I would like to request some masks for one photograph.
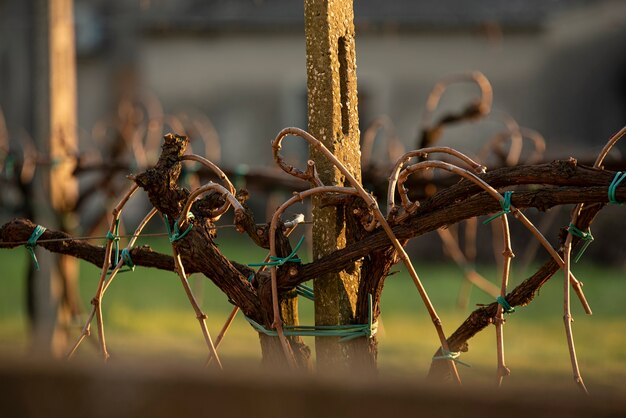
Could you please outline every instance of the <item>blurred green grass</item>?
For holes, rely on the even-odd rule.
[[[107,342],[113,357],[127,360],[135,358],[151,361],[193,361],[200,364],[206,355],[206,348],[192,309],[175,273],[138,268],[134,272],[119,275],[106,294],[103,305]],[[594,312],[592,316],[585,315],[574,295],[572,301],[576,347],[583,376],[589,386],[609,390],[623,390],[626,376],[626,336],[623,332],[626,308],[623,302],[626,286],[624,271],[592,265],[589,261],[574,266],[577,277],[586,283],[585,292]],[[544,286],[531,306],[518,308],[516,313],[508,316],[504,332],[507,364],[513,373],[508,382],[573,386],[562,320],[562,280],[560,274]],[[382,376],[420,378],[425,375],[438,342],[433,326],[413,284],[402,267],[397,267],[398,272],[387,279],[381,307],[382,315],[379,330],[379,361]],[[3,274],[0,283],[0,356],[22,356],[27,352],[28,338],[24,309],[25,293],[24,271],[30,260],[24,248],[0,251]],[[454,331],[478,303],[490,303],[492,299],[474,288],[468,310],[461,310],[455,305],[462,274],[453,264],[425,264],[415,261],[415,266],[443,322],[446,333]],[[470,340],[470,352],[462,354],[462,359],[473,367],[461,369],[463,380],[470,383],[490,383],[495,375],[495,329],[489,328]],[[219,350],[225,366],[243,361],[254,365],[260,357],[258,337],[239,314]],[[209,281],[198,276],[191,279],[207,315],[209,328],[214,338],[232,308],[224,295]],[[226,256],[245,263],[262,260],[266,252],[226,236],[220,248]],[[99,268],[80,262],[80,289],[84,306],[88,307],[96,288]],[[94,344],[84,343],[76,356],[87,361],[99,361]],[[301,323],[313,323],[313,304],[303,299],[300,303]],[[138,244],[147,243],[157,250],[167,251],[167,240],[152,239]],[[496,267],[479,267],[481,273],[492,280],[497,276]],[[520,282],[521,277],[513,277],[512,287]],[[76,323],[76,336],[83,325]],[[314,341],[308,337],[307,342],[313,347]]]

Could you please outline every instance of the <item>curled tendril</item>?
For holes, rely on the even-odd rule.
[[[201,156],[194,154],[189,154],[181,157],[181,161],[191,161],[198,162],[217,175],[220,180],[223,181],[228,191],[232,195],[236,194],[235,188],[230,180],[222,170],[215,164],[209,160]],[[221,207],[216,209],[211,212],[211,216],[213,219],[217,219],[227,211],[230,206],[230,202],[228,198]]]
[[[278,208],[271,219],[269,235],[270,243],[270,254],[273,258],[277,256],[276,249],[276,234],[281,216],[287,208],[294,204],[302,201],[307,197],[318,194],[326,194],[331,193],[355,196],[359,196],[359,192],[355,189],[350,187],[325,186],[321,186],[296,193]],[[280,340],[283,351],[290,367],[295,369],[295,360],[289,344],[284,334],[283,329],[279,306],[277,279],[277,265],[271,266],[271,286],[272,296],[273,318],[272,327],[276,329]]]
[[[305,131],[294,127],[281,130],[272,143],[273,157],[278,166],[286,173],[309,182],[315,187],[324,186],[317,174],[314,161],[310,160],[307,161],[307,168],[305,172],[285,162],[284,158],[280,155],[281,145],[283,139],[288,136],[297,136],[302,138],[313,145],[317,140]]]
[[[575,381],[583,392],[588,393],[580,372],[576,354],[571,323],[572,319],[570,305],[570,296],[569,283],[568,279],[571,275],[570,266],[571,249],[573,238],[573,234],[568,234],[563,247],[563,256],[564,262],[562,266],[565,278],[564,287],[564,324],[571,362]],[[626,133],[626,125],[610,138],[599,154],[594,164],[594,168],[601,168],[604,160],[613,147]],[[576,226],[579,215],[585,204],[581,203],[573,208],[570,224]],[[586,313],[591,313],[589,308]]]
[[[228,204],[227,209],[231,204],[235,209],[235,224],[238,231],[242,233],[243,229],[240,223],[243,218],[245,212],[240,203],[232,193],[223,186],[209,181],[208,183],[194,190],[189,196],[183,208],[179,217],[178,224],[179,228],[183,229],[184,224],[187,222],[190,210],[193,203],[200,195],[209,191],[216,191],[226,198]]]
[[[436,84],[429,95],[426,103],[426,107],[421,119],[422,133],[422,137],[419,146],[422,147],[430,146],[438,139],[442,127],[448,124],[458,122],[462,120],[473,119],[487,115],[491,110],[493,99],[493,91],[490,83],[486,77],[480,72],[474,71],[472,72],[449,76],[443,79]],[[449,86],[460,82],[467,82],[474,83],[480,90],[480,97],[469,104],[465,109],[458,113],[452,113],[444,116],[436,123],[432,123],[432,117],[439,104],[441,98]]]
[[[284,128],[277,136],[273,143],[274,153],[278,153],[280,141],[287,135],[294,135],[299,136],[306,140],[309,144],[323,155],[342,173],[353,188],[357,190],[358,194],[367,204],[377,222],[381,226],[392,243],[394,248],[405,265],[412,279],[429,314],[434,325],[440,341],[442,350],[448,350],[449,348],[442,324],[430,299],[405,250],[398,240],[389,224],[380,210],[377,202],[363,187],[360,183],[346,167],[318,140],[307,132],[297,128]],[[448,365],[457,383],[460,384],[460,378],[454,361],[447,361]]]
[[[516,142],[526,139],[532,143],[533,147],[533,151],[523,162],[526,164],[534,164],[541,161],[546,149],[546,143],[544,137],[538,132],[532,129],[518,126],[516,131],[507,130],[496,135],[486,144],[479,153],[479,159],[484,162],[488,158],[488,154],[491,152],[497,155],[509,166],[518,165],[520,162],[523,144],[516,148]],[[512,142],[507,152],[505,152],[504,145],[507,140]]]
[[[402,169],[411,158],[418,157],[426,157],[430,154],[439,153],[447,154],[457,158],[467,164],[474,173],[482,173],[486,172],[486,167],[476,162],[464,154],[454,149],[447,147],[429,147],[408,152],[399,158],[396,162],[389,177],[388,194],[388,204],[387,211],[388,215],[395,210],[395,190],[399,175]]]
[[[502,200],[503,196],[481,179],[469,171],[450,164],[439,161],[425,161],[406,168],[400,173],[398,181],[398,190],[402,199],[402,204],[408,214],[417,209],[417,202],[412,202],[408,197],[404,184],[409,176],[416,171],[427,168],[438,168],[453,172],[460,175],[477,184],[498,201]],[[535,237],[557,263],[560,267],[564,267],[564,260],[535,226],[525,215],[511,204],[510,211]],[[586,312],[591,314],[591,310],[582,290],[582,285],[570,271],[569,276],[569,280],[576,292]]]

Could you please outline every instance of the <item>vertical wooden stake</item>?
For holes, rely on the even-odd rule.
[[[352,0],[304,0],[308,101],[308,131],[322,142],[348,169],[360,182],[360,162],[355,45]],[[348,324],[354,316],[359,279],[359,269],[356,265],[351,273],[328,274],[315,280],[315,320],[317,325]],[[346,245],[346,230],[343,210],[332,207],[320,208],[318,199],[314,199],[313,258],[317,259]],[[345,346],[338,343],[338,338],[316,338],[316,346],[318,369],[322,372],[346,371],[349,364]],[[322,182],[326,185],[342,186],[345,180],[339,171],[313,148],[310,155],[315,162]]]
[[[77,183],[72,174],[76,163],[77,136],[76,73],[73,9],[73,0],[36,0],[34,4],[34,34],[33,38],[35,50],[33,77],[34,109],[33,134],[39,152],[49,160],[49,166],[38,166],[33,193],[33,204],[37,221],[70,232],[74,223],[70,213],[74,208],[78,191]],[[67,324],[71,314],[67,301],[76,285],[77,261],[67,257],[58,257],[42,253],[40,257],[41,271],[36,272],[31,282],[34,332],[36,349],[60,355],[65,351],[66,339],[64,335],[67,330],[59,326],[59,322]]]

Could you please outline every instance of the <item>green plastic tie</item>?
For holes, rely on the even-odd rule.
[[[308,299],[313,301],[315,300],[314,296],[314,292],[313,289],[305,285],[301,284],[300,284],[296,286],[296,291],[299,296],[302,296]]]
[[[459,352],[453,352],[446,350],[442,348],[442,354],[433,357],[433,360],[443,360],[452,361],[458,364],[460,364],[467,367],[471,367],[469,364],[464,362],[460,360],[459,359],[461,353]]]
[[[164,215],[165,222],[169,238],[170,244],[181,239],[188,234],[193,227],[193,223],[190,223],[185,231],[181,233],[179,229],[178,222],[179,224],[179,218],[174,222],[174,226],[173,231],[169,224],[168,216]],[[193,214],[189,213],[188,218],[193,218]]]
[[[115,253],[114,266],[116,266],[119,262],[120,253],[119,246],[119,242],[120,238],[119,233],[119,224],[120,220],[119,218],[115,220],[114,232],[108,231],[107,230],[106,239],[113,242]]]
[[[489,223],[500,216],[510,213],[511,200],[511,196],[513,193],[513,191],[505,191],[503,197],[499,202],[502,209],[502,211],[490,217],[484,221],[483,220],[483,224],[487,224]]]
[[[351,335],[345,336],[340,339],[339,342],[344,342],[364,336],[368,338],[372,338],[376,334],[377,330],[377,324],[373,324],[373,299],[371,294],[368,294],[368,323],[358,326],[362,328],[360,330],[356,331]]]
[[[135,267],[135,265],[131,257],[129,248],[124,248],[121,252],[121,258],[123,262],[124,265],[128,267],[128,270],[125,271],[134,271]]]
[[[626,172],[617,172],[612,181],[608,189],[608,193],[609,203],[617,205],[622,205],[626,204],[626,202],[621,202],[617,201],[616,196],[616,190],[619,185],[626,177]]]
[[[582,247],[576,256],[573,262],[577,263],[587,248],[595,239],[591,233],[590,227],[587,233],[579,229],[574,225],[570,223],[567,229],[568,233],[581,239],[585,241]]]
[[[288,262],[300,263],[303,261],[297,257],[297,252],[302,244],[304,240],[305,236],[302,236],[293,250],[287,257],[281,257],[271,256],[270,261],[266,262],[247,264],[251,267],[268,266],[281,266]]]
[[[505,313],[510,314],[515,312],[515,308],[511,306],[505,298],[501,296],[497,296],[496,300],[502,307]]]
[[[25,246],[29,252],[34,263],[36,270],[40,270],[39,264],[34,250],[37,244],[37,241],[46,230],[46,228],[38,224],[34,229]]]
[[[325,337],[340,337],[339,342],[344,342],[361,337],[366,337],[370,338],[376,334],[377,330],[377,324],[372,323],[372,296],[368,294],[368,323],[366,324],[317,326],[297,325],[284,325],[283,330],[284,336],[302,336]],[[265,335],[274,337],[278,336],[277,330],[270,330],[245,315],[246,319],[256,331]]]

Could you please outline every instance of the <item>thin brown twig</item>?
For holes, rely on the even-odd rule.
[[[478,177],[472,172],[449,163],[433,160],[428,160],[405,167],[398,175],[397,186],[403,207],[405,211],[411,213],[419,206],[419,202],[412,202],[408,196],[408,190],[403,186],[410,175],[417,171],[437,168],[451,172],[465,178],[479,186],[495,199],[499,201],[504,198],[495,189]]]
[[[570,275],[571,251],[573,235],[568,233],[563,246],[563,260],[564,258],[563,268],[565,280],[564,285],[564,317],[563,317],[570,357],[572,367],[575,381],[584,393],[588,394],[588,392],[581,375],[576,354],[571,323],[572,323],[569,280]],[[626,125],[611,137],[599,154],[594,164],[594,168],[601,168],[603,162],[606,157],[612,148],[626,133]],[[580,212],[584,206],[582,203],[575,206],[572,213],[570,224],[576,226]]]
[[[507,166],[511,166],[519,164],[522,155],[523,139],[527,139],[531,141],[534,148],[532,153],[524,160],[524,164],[534,164],[541,161],[546,149],[546,145],[544,137],[538,132],[529,128],[521,127],[516,124],[513,131],[509,130],[497,134],[488,142],[487,142],[479,153],[479,160],[483,162],[487,160],[489,152],[499,156]],[[511,140],[511,146],[506,154],[502,146],[506,140]]]
[[[463,177],[473,182],[482,188],[491,196],[498,201],[503,200],[503,196],[493,188],[473,173],[469,171],[453,165],[439,161],[426,161],[406,167],[398,176],[398,187],[404,208],[407,212],[416,205],[408,198],[406,189],[403,186],[409,175],[419,170],[423,170],[437,168],[446,170]],[[506,217],[506,212],[501,215],[502,221],[502,228],[505,247],[503,253],[504,258],[502,283],[500,292],[503,298],[506,293],[506,289],[510,268],[510,261],[513,255],[510,245],[510,235],[508,221]],[[502,377],[510,373],[504,364],[503,333],[502,325],[504,321],[501,307],[500,305],[495,319],[497,339],[498,379],[498,384],[501,383]]]
[[[439,137],[444,126],[453,123],[484,116],[490,113],[493,100],[493,91],[489,80],[479,71],[472,72],[449,76],[439,81],[433,88],[426,101],[426,107],[422,115],[420,125],[422,127],[421,136],[419,143],[419,148],[432,146]],[[468,82],[473,83],[480,89],[480,97],[471,103],[462,111],[458,113],[452,113],[444,115],[438,122],[432,123],[432,117],[439,104],[439,102],[444,93],[452,83]]]
[[[518,164],[521,156],[523,145],[523,137],[520,126],[514,118],[504,111],[491,112],[496,115],[498,119],[502,122],[506,129],[504,133],[496,136],[492,141],[488,141],[484,147],[482,152],[486,152],[491,151],[503,158],[503,163],[508,166],[513,166]],[[510,147],[505,157],[503,154],[498,154],[498,149],[493,144],[498,141],[502,141],[509,138],[510,142]],[[485,158],[481,158],[481,162],[485,162]]]
[[[218,133],[210,119],[203,113],[193,108],[187,108],[177,114],[183,125],[191,125],[193,131],[197,132],[201,138],[204,144],[204,155],[209,159],[213,161],[220,161],[221,157],[221,142]],[[186,129],[190,134],[192,130]]]
[[[300,202],[305,198],[317,194],[337,193],[358,196],[358,192],[353,188],[340,187],[336,186],[321,186],[296,193],[279,207],[273,215],[270,225],[269,235],[270,245],[270,256],[276,257],[276,234],[281,215],[286,209],[296,203]],[[280,315],[278,295],[277,276],[277,266],[273,265],[271,268],[271,284],[272,296],[273,318],[272,328],[275,328],[278,334],[284,354],[290,368],[295,369],[296,363],[290,346],[284,334]]]
[[[134,245],[136,241],[147,224],[158,211],[156,208],[152,208],[148,214],[144,217],[137,227],[125,249],[130,251]],[[124,260],[120,259],[114,269],[111,273],[109,278],[107,281],[103,290],[103,296],[106,291],[119,271],[125,264]]]
[[[38,239],[37,244],[57,242],[84,241],[107,239],[107,235],[95,235],[93,236],[80,236],[76,237],[72,236],[64,238]],[[136,238],[140,236],[145,238],[148,237],[166,237],[170,235],[166,232],[162,232],[160,233],[141,233],[140,235],[134,234],[118,234],[118,238]],[[0,248],[5,247],[13,247],[28,244],[28,240],[24,241],[4,241],[0,242]],[[237,228],[239,225],[231,224],[226,224],[222,225],[214,225],[206,226],[206,229],[210,230],[214,230],[230,228]],[[313,224],[311,220],[307,221],[303,221],[298,224]],[[261,227],[266,225],[266,223],[257,223],[256,226]]]
[[[400,195],[404,209],[408,213],[415,210],[418,206],[418,202],[412,202],[409,198],[406,190],[403,185],[411,174],[416,171],[427,168],[440,168],[457,174],[473,182],[486,191],[493,197],[498,200],[502,199],[502,196],[488,184],[469,171],[445,162],[437,161],[425,161],[405,168],[398,177],[398,191]],[[518,209],[511,205],[510,208],[511,212],[541,243],[544,247],[560,266],[563,266],[563,260],[558,253],[549,243],[540,231]],[[570,280],[586,312],[590,314],[591,310],[582,290],[580,282],[575,278],[573,274],[570,274]]]
[[[207,315],[201,310],[189,285],[188,279],[184,269],[180,255],[177,251],[174,242],[172,246],[173,256],[175,261],[176,269],[186,294],[193,308],[202,331],[206,343],[209,349],[211,356],[214,357],[217,364],[220,370],[223,368],[215,347],[213,343],[206,324]]]
[[[429,154],[442,153],[453,156],[467,164],[471,168],[473,172],[480,173],[486,172],[486,167],[476,162],[466,155],[452,148],[446,147],[429,147],[407,152],[404,155],[397,159],[390,173],[388,181],[387,206],[387,213],[389,217],[396,208],[395,201],[395,190],[399,175],[402,169],[411,158],[418,157],[426,158]]]
[[[191,193],[187,199],[181,212],[178,222],[180,229],[188,221],[190,210],[193,203],[200,195],[209,191],[216,191],[226,197],[227,204],[233,206],[235,211],[235,221],[238,231],[242,232],[239,222],[244,213],[244,209],[234,195],[223,186],[209,181],[208,183],[198,188]],[[176,269],[181,279],[184,289],[200,323],[205,340],[209,348],[211,357],[215,357],[221,370],[222,366],[217,355],[217,351],[212,341],[206,325],[206,316],[201,310],[189,285],[187,277],[184,271],[184,266],[173,244],[174,257],[177,267]],[[201,157],[195,156],[199,158],[192,158],[192,160],[205,163],[205,160],[212,165],[209,161]],[[235,189],[224,174],[223,178],[233,191]],[[216,174],[222,171],[215,165]],[[207,365],[211,362],[207,359],[206,363]]]
[[[236,193],[235,188],[226,174],[215,164],[209,160],[199,155],[193,154],[188,154],[181,157],[181,161],[193,161],[198,162],[207,168],[218,176],[220,180],[224,182],[228,188],[228,191],[233,195]],[[223,205],[219,208],[212,210],[211,213],[213,220],[217,220],[227,211],[230,206],[230,202],[227,198]]]
[[[196,189],[189,195],[181,212],[178,222],[181,229],[186,221],[187,222],[189,216],[189,212],[193,203],[200,195],[209,191],[216,191],[223,195],[226,199],[226,210],[231,204],[235,209],[235,226],[238,231],[242,232],[239,222],[244,213],[244,209],[240,203],[232,193],[221,185],[209,181],[208,183]],[[215,212],[210,215],[215,217]],[[219,215],[223,214],[223,212]]]
[[[88,318],[77,343],[73,347],[68,354],[68,358],[71,358],[83,339],[90,334],[90,325],[95,313],[97,324],[100,347],[104,361],[108,360],[109,356],[106,346],[106,342],[104,334],[104,329],[101,306],[101,302],[108,271],[111,265],[111,257],[113,240],[108,239],[105,248],[105,254],[100,277],[95,295],[91,302],[93,306],[92,312]],[[113,210],[112,213],[113,218],[110,224],[109,233],[114,235],[116,225],[121,215],[122,210],[128,201],[137,190],[138,186],[134,183]]]
[[[504,377],[510,375],[510,371],[505,364],[503,327],[504,323],[504,307],[499,302],[495,319],[497,347],[497,380],[498,386],[501,386]],[[503,237],[504,249],[502,254],[504,262],[503,261],[502,278],[500,292],[500,297],[503,298],[506,296],[509,277],[511,260],[514,256],[511,246],[510,232],[507,215],[508,214],[504,213],[501,217]]]
[[[466,281],[482,290],[482,291],[495,298],[499,293],[498,287],[477,272],[471,265],[463,252],[459,247],[458,243],[454,238],[449,230],[441,227],[437,232],[450,256],[455,263],[462,269]]]
[[[217,175],[219,179],[223,181],[230,192],[233,196],[236,192],[235,188],[232,183],[228,177],[216,164],[204,157],[194,154],[186,154],[181,157],[181,161],[193,161],[198,162]]]
[[[404,183],[410,174],[420,169],[435,168],[442,168],[462,176],[477,184],[492,196],[499,200],[502,199],[501,195],[490,186],[472,173],[468,171],[452,165],[438,161],[425,161],[405,168],[400,174],[398,180],[398,187],[405,211],[416,206],[410,201],[403,186]],[[516,208],[511,203],[510,210],[516,219],[520,220],[533,234],[538,239],[560,266],[566,266],[564,261],[545,238],[529,220]],[[567,269],[568,291],[570,282],[574,286],[583,306],[588,313],[592,313],[582,291],[581,285]],[[504,363],[499,363],[498,374],[504,376],[506,372],[505,367],[501,367]],[[508,278],[508,273],[509,267],[505,266]],[[505,264],[510,261],[505,258]],[[500,341],[498,346],[501,347]]]
[[[287,128],[282,130],[272,143],[273,156],[275,161],[280,168],[287,173],[297,178],[299,178],[309,182],[315,187],[323,186],[323,184],[317,175],[317,172],[315,167],[315,163],[312,159],[307,161],[307,168],[305,172],[285,162],[284,158],[280,154],[282,139],[287,135],[292,134],[287,130],[298,130],[298,128]],[[284,131],[285,135],[281,135]]]
[[[465,240],[463,252],[464,257],[469,265],[469,266],[473,268],[477,252],[477,246],[476,248],[477,241],[478,221],[476,217],[465,219],[465,227],[464,231],[465,235]],[[457,297],[457,306],[462,310],[466,309],[469,304],[471,290],[473,285],[471,281],[465,280],[462,284]],[[458,242],[453,242],[457,247],[459,246]]]
[[[85,337],[90,336],[90,326],[96,311],[94,306],[85,324],[77,341],[70,350],[66,356],[68,360],[72,358]],[[146,225],[149,221],[157,212],[157,211],[154,207],[144,218],[137,227],[131,239],[126,247],[126,249],[130,251]],[[124,264],[124,262],[121,258],[118,263],[111,272],[101,292],[100,304],[108,288]]]
[[[397,209],[395,205],[395,189],[399,174],[404,165],[412,158],[417,157],[427,158],[429,154],[442,153],[450,155],[464,162],[475,173],[485,173],[486,167],[476,162],[466,155],[454,149],[447,147],[431,147],[412,151],[406,153],[396,161],[389,177],[388,194],[388,215],[395,213]],[[482,290],[495,297],[498,291],[497,287],[477,273],[475,269],[467,262],[467,259],[460,249],[457,242],[449,231],[438,229],[437,231],[450,255],[453,259],[463,270],[464,276],[469,283],[473,283]]]
[[[441,321],[437,314],[435,309],[405,250],[396,237],[393,231],[378,206],[377,202],[370,194],[366,192],[362,186],[338,159],[318,140],[307,132],[297,128],[284,128],[277,136],[273,143],[274,150],[279,149],[281,140],[288,135],[298,136],[306,140],[313,147],[323,154],[332,164],[336,166],[349,182],[358,192],[360,196],[368,205],[374,216],[381,226],[405,265],[430,315],[440,340],[442,349],[449,353],[449,349]],[[456,364],[452,359],[447,359],[447,363],[456,382],[460,385],[461,383]]]
[[[239,311],[239,307],[235,306],[231,311],[220,331],[220,332],[216,339],[215,344],[215,349],[219,348],[219,346],[224,337],[233,321]],[[283,223],[286,229],[285,234],[286,238],[295,230],[298,225],[304,223],[304,215],[299,214],[291,221]],[[213,356],[209,356],[204,364],[206,365],[210,364]],[[266,257],[263,262],[265,263],[269,261],[271,256],[271,251]],[[265,270],[266,266],[262,264],[257,272],[258,273]]]

